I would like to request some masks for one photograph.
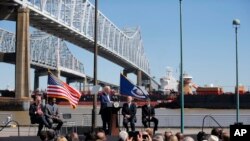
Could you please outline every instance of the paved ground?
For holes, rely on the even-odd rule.
[[[35,136],[37,133],[37,127],[29,127],[30,121],[28,114],[28,111],[0,111],[0,130],[1,130],[1,126],[8,116],[11,115],[12,119],[18,122],[21,126],[19,130],[20,132],[20,136]],[[74,121],[78,121],[76,124],[80,126],[82,125],[85,126],[90,126],[91,124],[91,119],[90,115],[89,118],[85,117],[84,118],[84,122],[80,122],[83,121],[83,114],[79,113],[91,114],[91,107],[89,107],[79,106],[78,109],[74,110],[70,109],[70,107],[68,106],[61,106],[61,112],[64,113],[70,112],[74,114],[75,118],[73,116],[72,120]],[[16,127],[7,127],[1,131],[0,132],[0,137],[18,136],[18,128]],[[200,130],[201,132],[201,127],[197,126],[200,128],[185,128],[184,133],[186,135],[191,135],[195,136]],[[170,130],[174,133],[180,132],[180,128],[162,128],[162,126],[168,126],[164,124],[165,125],[159,125],[161,128],[156,132],[159,133],[163,133],[168,130]],[[86,134],[86,128],[82,128],[78,127],[77,130],[78,130],[78,134],[81,135],[85,132]],[[210,133],[211,129],[212,128],[207,128],[203,130],[207,133]],[[97,126],[101,126],[101,121],[99,117]],[[144,129],[137,127],[136,130],[141,131]],[[62,132],[63,134],[67,131],[63,130]],[[166,112],[171,112],[171,110],[167,110]],[[230,130],[228,129],[224,129],[228,131]],[[167,114],[169,113],[164,113]]]

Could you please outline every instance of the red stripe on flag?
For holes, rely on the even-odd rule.
[[[74,95],[73,95],[64,88],[60,86],[49,85],[48,87],[48,91],[47,89],[48,93],[53,92],[58,92],[65,93],[65,95],[67,95],[70,99],[75,100],[79,100],[80,97],[74,97]]]
[[[49,97],[53,97],[62,98],[68,100],[70,104],[71,104],[74,109],[78,103],[81,96],[81,93],[79,92],[75,89],[66,83],[62,81],[56,77],[51,74],[49,74],[48,79],[48,81],[50,80],[54,80],[49,82],[47,83],[51,83],[47,85],[47,94]],[[52,81],[56,81],[54,82]]]

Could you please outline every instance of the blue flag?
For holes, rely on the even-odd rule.
[[[120,94],[123,95],[130,96],[141,99],[146,99],[148,98],[148,94],[147,91],[146,91],[143,89],[135,85],[128,80],[125,76],[121,74],[120,77]]]

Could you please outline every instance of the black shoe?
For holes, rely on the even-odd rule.
[[[46,125],[44,126],[50,129],[52,128],[52,125],[50,124],[45,124],[47,123],[43,124]]]
[[[56,127],[52,127],[52,128],[55,132],[57,129]]]
[[[55,137],[56,136],[60,135],[59,134],[59,130],[54,130]]]

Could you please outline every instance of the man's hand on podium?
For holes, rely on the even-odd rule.
[[[132,116],[128,115],[125,115],[126,118],[130,118]]]

